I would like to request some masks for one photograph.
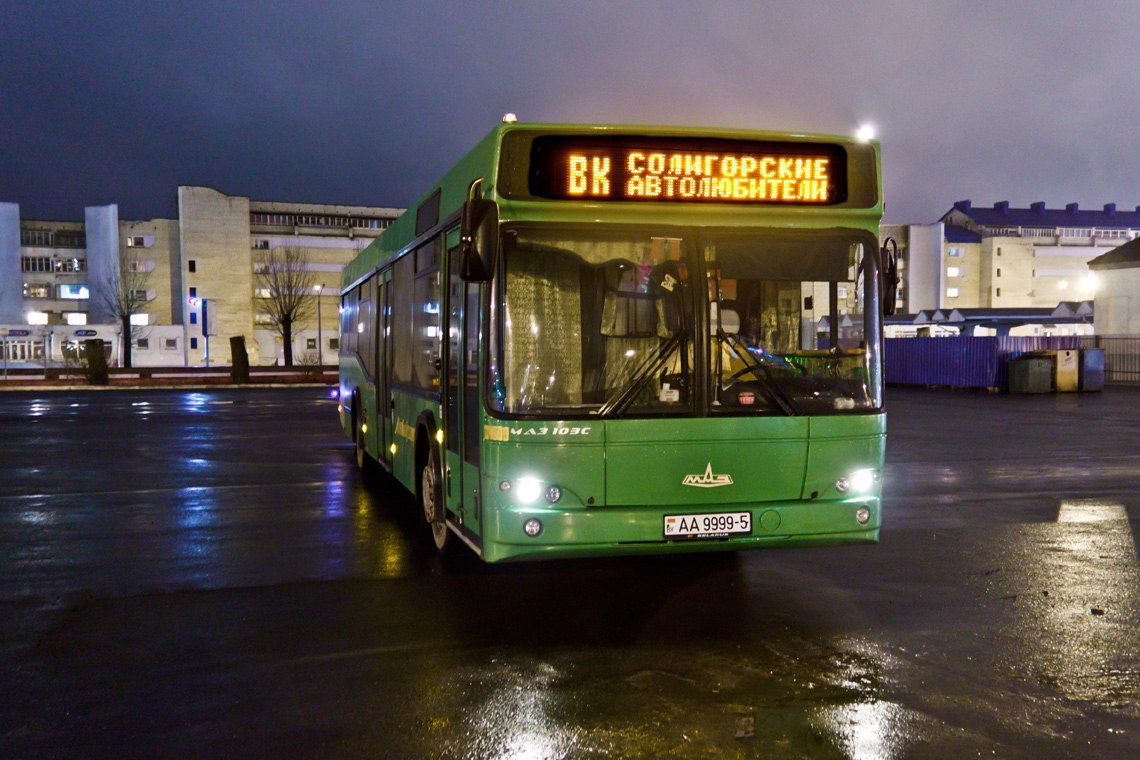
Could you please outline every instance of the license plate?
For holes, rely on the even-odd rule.
[[[750,512],[734,512],[678,515],[664,515],[664,538],[715,538],[743,534],[752,534],[752,516]]]

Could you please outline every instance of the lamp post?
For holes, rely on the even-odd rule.
[[[323,283],[314,285],[314,290],[317,294],[317,305],[318,339],[318,366],[323,368],[323,354],[321,316],[321,297],[323,293]]]

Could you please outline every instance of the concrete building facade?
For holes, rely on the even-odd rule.
[[[282,359],[281,341],[265,317],[257,270],[260,253],[285,245],[302,250],[316,283],[313,296],[321,305],[305,322],[294,326],[294,361],[315,362],[319,354],[327,364],[337,351],[340,272],[342,267],[404,211],[398,208],[263,202],[202,187],[183,186],[178,189],[178,218],[123,222],[116,205],[86,207],[83,222],[21,220],[18,203],[0,203],[0,330],[9,362],[64,363],[75,358],[78,341],[98,337],[109,343],[113,364],[122,356],[123,329],[111,303],[126,288],[139,304],[131,319],[132,363],[137,366],[190,366],[231,363],[229,337],[244,335],[252,364],[274,364]],[[202,329],[207,311],[212,329],[208,340]]]
[[[1095,297],[1096,323],[1096,334],[1107,336],[1140,335],[1140,238],[1137,238],[1098,257],[1089,263],[1089,267],[1094,273],[1100,283]]]
[[[906,313],[940,309],[1047,308],[1066,302],[1093,300],[1102,281],[1089,269],[1089,262],[1127,241],[1140,237],[1140,207],[1126,212],[1109,203],[1097,210],[1081,210],[1076,203],[1061,209],[1047,209],[1044,203],[1033,203],[1027,208],[1011,208],[1007,201],[988,207],[976,207],[967,200],[957,202],[935,225],[884,225],[882,237],[894,236],[905,255],[904,286]]]

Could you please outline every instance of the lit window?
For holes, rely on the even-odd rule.
[[[955,287],[947,288],[947,297],[952,298],[957,298],[959,295],[959,289]]]
[[[130,314],[130,324],[136,326],[147,326],[149,323],[149,315],[145,313]]]
[[[83,312],[69,312],[65,314],[66,323],[69,325],[87,325],[87,314]]]
[[[81,300],[89,298],[89,290],[86,285],[76,284],[61,284],[59,287],[59,298],[67,300]]]
[[[29,311],[26,315],[28,325],[47,325],[49,316],[47,312]]]
[[[962,249],[959,247],[949,247],[948,251],[948,255],[952,257],[960,257],[962,254]]]
[[[145,247],[145,237],[140,236],[127,237],[127,247]]]
[[[955,278],[960,276],[960,267],[947,267],[947,273],[948,277]]]

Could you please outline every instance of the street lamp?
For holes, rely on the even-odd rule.
[[[313,289],[317,294],[317,310],[318,332],[318,366],[323,368],[323,353],[321,323],[321,297],[324,285],[320,284],[314,285]]]

